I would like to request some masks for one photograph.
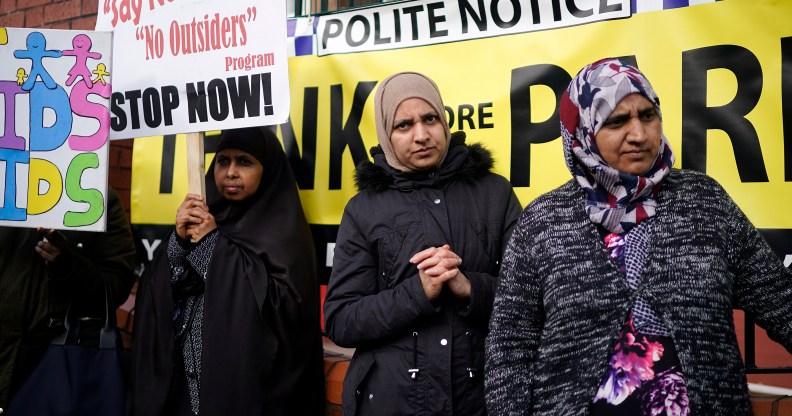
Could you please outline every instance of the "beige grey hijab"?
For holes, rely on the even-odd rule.
[[[446,136],[446,142],[451,137],[445,114],[444,106],[440,92],[436,84],[429,78],[422,74],[414,72],[400,72],[392,75],[384,79],[379,85],[375,95],[375,121],[378,140],[389,166],[406,173],[412,170],[402,164],[397,158],[390,138],[393,126],[395,112],[401,102],[411,98],[419,98],[425,101],[434,108],[441,120]],[[438,162],[439,167],[442,163],[448,151],[448,146],[445,146],[445,152]]]

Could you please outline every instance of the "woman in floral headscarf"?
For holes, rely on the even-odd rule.
[[[571,82],[559,105],[565,159],[574,179],[533,201],[524,211],[505,254],[487,342],[486,387],[489,414],[582,415],[626,415],[751,414],[746,380],[734,330],[732,309],[739,308],[754,314],[770,336],[792,352],[792,275],[722,188],[714,180],[698,172],[673,169],[674,155],[662,131],[662,116],[657,95],[641,71],[616,59],[604,59],[584,67]]]

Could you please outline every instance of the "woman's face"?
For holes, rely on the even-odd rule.
[[[238,149],[232,148],[227,148],[217,152],[215,157],[214,172],[215,183],[219,193],[227,200],[235,202],[241,201],[255,194],[259,186],[262,177],[263,169],[263,165],[254,157],[248,153]]]
[[[390,139],[396,156],[400,163],[412,171],[418,171],[428,169],[437,165],[444,155],[447,143],[444,127],[439,115],[430,104],[419,98],[411,98],[402,101],[396,109]]]
[[[647,172],[651,167],[658,152],[661,141],[661,120],[652,103],[641,94],[633,93],[622,99],[597,133],[595,137],[595,142],[603,159],[612,167],[622,172],[640,176]]]

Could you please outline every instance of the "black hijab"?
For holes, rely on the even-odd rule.
[[[280,143],[273,132],[264,128],[244,128],[224,132],[219,139],[218,149],[235,148],[249,153],[263,164],[261,181],[256,192],[242,202],[232,202],[224,199],[214,184],[214,160],[207,175],[207,202],[223,238],[217,239],[207,274],[205,308],[212,311],[203,317],[203,335],[201,391],[212,392],[201,397],[201,412],[220,414],[222,410],[237,415],[322,415],[324,411],[324,386],[318,292],[313,241],[299,198],[297,186]],[[135,415],[161,415],[169,400],[181,400],[181,395],[172,391],[174,340],[170,270],[167,256],[160,252],[150,270],[141,280],[137,295],[133,359],[133,402]],[[229,345],[254,354],[228,354]],[[257,312],[261,319],[251,319]],[[251,293],[256,303],[249,302]]]
[[[314,251],[311,234],[301,205],[295,180],[279,141],[272,131],[263,127],[252,127],[224,131],[219,139],[217,150],[233,148],[247,152],[257,159],[263,166],[261,181],[255,194],[241,202],[232,202],[223,198],[215,185],[214,176],[215,159],[211,162],[206,178],[207,183],[206,200],[218,226],[225,236],[238,244],[245,246],[259,255],[266,253],[275,266],[291,270],[305,263],[305,254]]]

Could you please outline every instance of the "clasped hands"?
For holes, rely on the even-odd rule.
[[[212,231],[217,227],[214,217],[209,211],[209,209],[201,195],[193,194],[187,194],[184,200],[177,211],[176,220],[176,232],[180,239],[184,241],[196,242]]]
[[[451,247],[447,244],[440,247],[432,247],[419,252],[410,259],[410,263],[417,265],[423,289],[427,297],[431,301],[437,300],[444,286],[447,286],[454,296],[461,299],[466,299],[470,297],[471,289],[470,280],[458,269],[462,263],[462,259],[449,248]]]

